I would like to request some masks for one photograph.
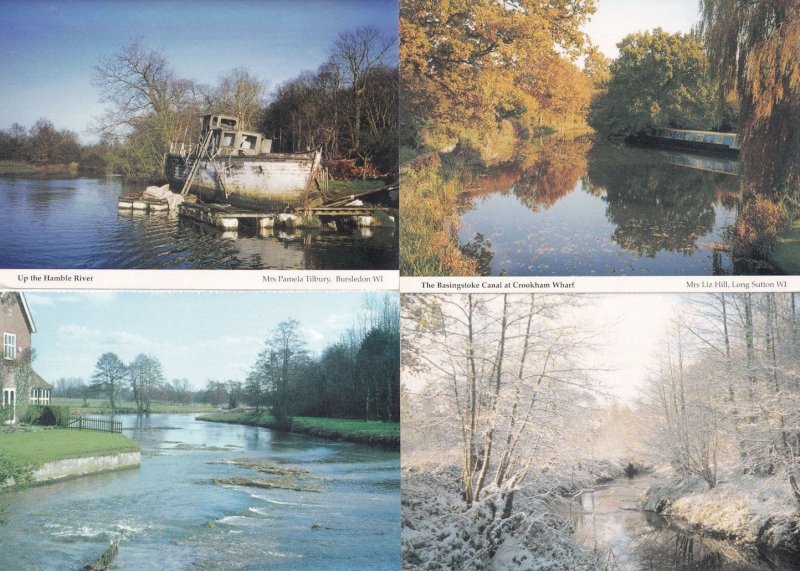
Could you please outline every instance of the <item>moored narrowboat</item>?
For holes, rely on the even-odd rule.
[[[681,129],[664,128],[655,130],[646,134],[629,137],[628,141],[637,144],[666,148],[702,151],[735,155],[739,154],[740,144],[740,138],[738,133],[705,131]]]

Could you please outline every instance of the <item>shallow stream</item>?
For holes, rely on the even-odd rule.
[[[376,569],[397,571],[400,565],[400,489],[399,454],[344,443],[291,435],[280,435],[262,428],[195,421],[193,415],[157,414],[147,416],[121,415],[126,434],[138,441],[143,449],[141,467],[54,483],[4,495],[4,522],[0,527],[0,566],[4,571],[80,569],[97,558],[114,538],[121,540],[115,569],[154,570]],[[221,462],[247,458],[308,471],[299,482],[305,486],[322,488],[319,492],[259,488],[208,483],[212,478],[271,477],[236,465]]]

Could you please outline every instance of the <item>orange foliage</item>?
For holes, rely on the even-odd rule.
[[[744,205],[738,216],[735,224],[733,245],[735,254],[739,256],[764,258],[775,244],[785,220],[784,210],[781,205],[761,196],[754,196],[745,201]]]

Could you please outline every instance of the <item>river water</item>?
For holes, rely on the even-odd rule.
[[[740,199],[738,164],[735,160],[596,143],[589,138],[567,139],[548,138],[529,145],[514,165],[498,169],[468,171],[459,239],[479,259],[482,273],[491,275],[706,275],[774,273],[774,268],[732,258],[722,244],[726,229],[734,223]]]
[[[612,567],[621,571],[652,571],[675,570],[756,571],[797,569],[765,557],[757,552],[744,550],[727,541],[714,539],[692,531],[685,525],[655,513],[640,510],[637,505],[638,497],[657,480],[647,475],[630,479],[620,479],[595,491],[583,493],[572,506],[569,516],[573,524],[577,540],[590,549],[597,549],[607,554]]]
[[[261,428],[195,421],[192,415],[153,415],[145,417],[121,416],[126,434],[138,441],[143,448],[142,467],[51,484],[5,495],[4,525],[0,526],[0,567],[5,571],[79,569],[99,556],[115,537],[121,540],[115,568],[139,570],[386,569],[396,571],[400,565],[400,489],[399,454],[355,445],[291,435],[280,435]],[[210,464],[239,458],[263,460],[307,470],[311,479],[303,482],[324,488],[319,492],[227,486],[205,483],[211,478],[237,476],[266,476],[231,464]]]
[[[121,177],[31,179],[15,177],[0,177],[0,268],[121,269],[151,269],[166,268],[189,269],[395,269],[399,266],[396,231],[388,228],[354,229],[346,231],[325,230],[271,231],[261,238],[256,230],[225,233],[206,225],[165,212],[145,212],[117,209],[117,199],[122,194],[141,189],[141,185],[129,185]]]

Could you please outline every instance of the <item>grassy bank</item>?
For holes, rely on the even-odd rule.
[[[768,257],[769,261],[786,273],[792,275],[800,274],[800,217],[797,217],[787,230],[781,234],[775,247]]]
[[[336,196],[344,196],[352,194],[358,194],[385,187],[386,183],[382,180],[375,180],[330,180],[328,188],[329,192]]]
[[[457,209],[459,190],[459,182],[445,177],[441,171],[441,162],[436,154],[419,158],[401,169],[401,184],[403,195],[403,230],[400,235],[400,275],[418,276],[477,275],[477,262],[465,256],[461,250],[457,235],[460,219]]]
[[[86,414],[92,414],[109,415],[113,413],[107,400],[99,399],[91,399],[53,398],[51,403],[55,406],[66,406],[70,408],[70,413],[79,415]],[[150,413],[200,413],[217,411],[217,406],[201,403],[184,405],[178,404],[152,403]],[[120,401],[114,410],[113,414],[139,414],[134,401]]]
[[[100,456],[139,451],[140,447],[137,443],[124,435],[100,432],[59,429],[46,429],[34,431],[10,433],[0,435],[0,453],[16,463],[38,465],[45,462],[76,458]]]
[[[291,432],[330,439],[341,440],[396,450],[400,449],[400,423],[391,423],[376,421],[363,421],[344,419],[335,419],[312,417],[293,417]],[[198,420],[257,426],[267,428],[275,428],[274,419],[267,413],[243,412],[225,412],[198,416]]]
[[[79,168],[78,163],[44,165],[40,165],[18,161],[1,160],[0,163],[0,176],[24,176],[47,175],[77,175]]]

